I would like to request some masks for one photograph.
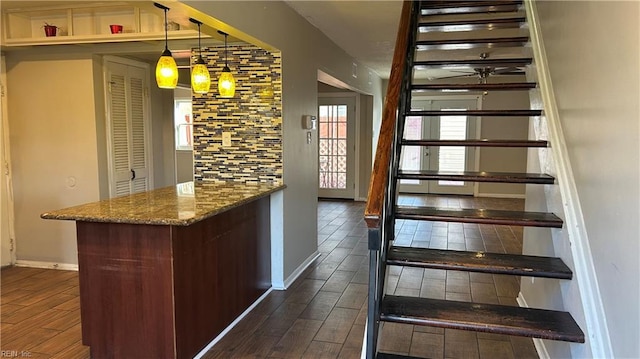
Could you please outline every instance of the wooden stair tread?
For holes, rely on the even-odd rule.
[[[548,147],[548,142],[540,140],[502,140],[480,139],[458,140],[441,140],[433,139],[411,140],[401,139],[401,145],[406,146],[464,146],[487,147]]]
[[[563,279],[572,279],[572,272],[560,258],[496,253],[444,250],[393,246],[388,253],[387,264],[394,265],[447,270],[458,270],[496,274],[502,274]]]
[[[381,312],[380,319],[384,321],[455,329],[470,330],[481,332],[531,337],[545,339],[584,343],[585,339],[584,334],[570,314],[565,312],[490,304],[473,303],[422,298],[385,295],[380,306]]]
[[[526,20],[526,13],[523,9],[518,11],[508,12],[502,12],[482,14],[472,14],[463,13],[453,14],[433,15],[419,16],[418,21],[418,26],[425,23],[429,24],[436,23],[453,23],[457,24],[462,23],[465,21],[487,21],[496,20],[500,21],[504,19],[512,19],[520,18]]]
[[[427,20],[422,21],[417,25],[421,32],[426,32],[437,31],[442,32],[465,31],[484,29],[494,29],[519,28],[522,24],[526,22],[526,16],[519,14],[506,17],[465,19],[451,19],[431,21]]]
[[[401,219],[424,220],[452,222],[506,225],[561,228],[563,224],[562,220],[552,213],[498,210],[480,209],[470,209],[427,207],[405,206],[396,206],[396,218]]]
[[[509,83],[481,83],[459,84],[415,84],[411,86],[411,91],[426,91],[433,90],[431,91],[454,90],[482,91],[509,90],[528,90],[536,88],[537,83],[533,82],[513,82]]]
[[[431,9],[452,8],[456,8],[474,6],[491,6],[514,5],[522,5],[524,1],[520,0],[473,0],[467,1],[459,0],[461,1],[439,0],[435,0],[431,1],[426,1],[421,3],[421,9]]]
[[[416,41],[416,48],[419,50],[447,49],[465,49],[485,46],[492,47],[517,46],[521,46],[529,41],[529,36],[510,36],[508,37],[496,37],[474,38],[469,39],[465,38],[455,39],[421,40]]]
[[[417,67],[454,68],[493,67],[516,67],[530,65],[532,62],[532,58],[506,58],[504,59],[481,59],[459,60],[437,60],[415,61],[413,65]]]
[[[376,356],[376,359],[420,359],[422,358],[405,355],[394,354],[390,353],[378,352]]]
[[[522,1],[515,0],[513,1],[436,1],[422,2],[421,7],[421,15],[427,15],[445,14],[476,13],[510,12],[517,11],[522,4]]]
[[[524,116],[522,117],[539,116],[542,114],[542,110],[474,110],[452,111],[429,111],[415,110],[413,111],[407,111],[404,115],[411,116],[476,116],[499,117],[512,117]]]
[[[488,67],[520,67],[530,65],[533,60],[529,57],[519,57],[515,58],[493,59],[459,60],[435,60],[413,61],[413,68],[432,68],[455,69],[465,68]]]
[[[512,183],[547,184],[553,184],[555,181],[554,177],[546,174],[528,173],[502,172],[490,172],[460,171],[461,172],[451,171],[423,170],[399,170],[396,176],[399,179],[437,180],[456,181],[487,182]]]

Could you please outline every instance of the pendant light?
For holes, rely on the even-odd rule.
[[[227,36],[229,35],[221,31],[217,32],[225,36],[225,65],[218,81],[218,89],[220,97],[227,98],[232,98],[235,93],[235,80],[228,66],[227,57]]]
[[[164,89],[175,89],[178,81],[178,71],[176,63],[172,56],[172,55],[168,48],[168,31],[167,12],[169,8],[157,3],[154,3],[155,6],[163,10],[164,10],[164,21],[165,43],[165,48],[157,63],[156,70],[156,79],[158,87]]]
[[[198,28],[198,56],[191,71],[191,79],[192,91],[195,93],[204,94],[208,93],[210,88],[211,82],[209,71],[201,55],[201,35],[200,28],[202,23],[199,21],[192,18],[188,18],[191,22],[197,24]]]

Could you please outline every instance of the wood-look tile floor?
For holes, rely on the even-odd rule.
[[[272,291],[264,300],[203,357],[212,358],[359,358],[365,326],[368,272],[366,227],[363,220],[364,204],[360,202],[320,201],[318,205],[318,239],[320,256],[287,291]],[[28,353],[31,358],[89,358],[89,349],[81,344],[80,317],[78,293],[78,277],[76,272],[13,267],[1,271],[0,349],[13,357]],[[384,326],[381,346],[384,351],[430,358],[538,358],[531,339],[388,323]],[[458,272],[394,267],[389,270],[388,292],[396,294],[516,305],[515,299],[519,289],[518,280],[512,277]],[[397,245],[406,245],[463,250],[481,250],[511,253],[521,253],[523,231],[518,227],[417,222],[405,220],[396,223]],[[492,199],[446,196],[402,196],[400,203],[470,208],[523,209],[521,200]]]

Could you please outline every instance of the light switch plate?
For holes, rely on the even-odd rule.
[[[228,132],[223,132],[222,135],[222,145],[226,147],[231,146],[231,134]]]

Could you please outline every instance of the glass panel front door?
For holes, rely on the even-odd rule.
[[[319,141],[318,156],[319,196],[331,198],[348,198],[353,199],[355,183],[354,174],[355,170],[353,160],[355,156],[354,138],[355,112],[355,99],[351,97],[339,98],[328,97],[319,99],[318,115],[319,125],[318,131]]]
[[[347,173],[347,105],[321,105],[319,108],[319,189],[346,189],[347,185],[346,177]]]

